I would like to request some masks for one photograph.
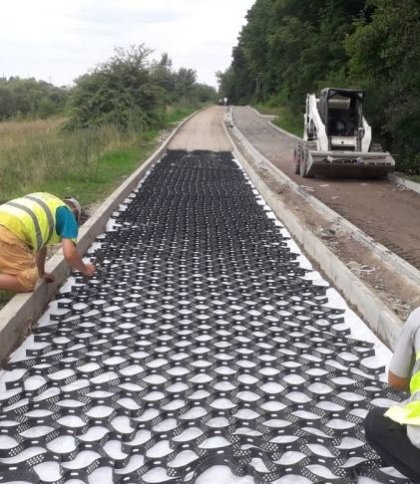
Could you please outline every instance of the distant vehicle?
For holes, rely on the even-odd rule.
[[[294,155],[295,173],[305,177],[312,177],[316,175],[328,176],[364,178],[378,178],[383,177],[395,168],[395,161],[389,153],[383,151],[381,146],[372,142],[372,135],[371,128],[364,117],[362,109],[364,95],[364,91],[338,88],[326,88],[321,91],[319,98],[312,94],[308,94],[306,100],[306,111],[304,117],[304,130],[303,141],[299,141],[295,146]]]

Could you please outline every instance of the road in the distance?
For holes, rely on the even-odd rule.
[[[317,198],[379,242],[416,267],[420,269],[420,195],[408,190],[401,190],[386,180],[361,180],[313,178],[303,178],[294,173],[292,160],[295,141],[291,138],[284,135],[270,125],[265,117],[260,116],[250,108],[244,107],[233,107],[234,122],[255,148],[297,183],[312,188],[311,193]]]
[[[194,150],[231,151],[233,149],[225,133],[222,125],[224,113],[224,107],[213,106],[198,113],[189,121],[183,126],[170,144],[168,149],[179,150],[185,149],[189,151]]]

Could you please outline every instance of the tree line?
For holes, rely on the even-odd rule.
[[[286,106],[297,115],[303,113],[306,93],[317,92],[324,87],[343,87],[364,89],[366,93],[366,116],[379,140],[395,155],[399,168],[414,173],[420,173],[420,51],[418,36],[420,29],[420,3],[416,0],[405,0],[401,3],[390,0],[257,0],[247,15],[247,22],[240,34],[237,45],[233,49],[231,65],[225,72],[218,72],[221,94],[237,104],[260,102]]]
[[[34,78],[22,79],[18,77],[3,78],[0,78],[0,121],[15,118],[19,119],[31,117],[44,118],[62,112],[67,102],[69,95],[69,89],[57,87],[44,81],[38,81]]]
[[[131,129],[141,130],[159,126],[164,118],[166,107],[173,104],[194,105],[216,100],[217,94],[213,87],[197,82],[196,71],[183,67],[175,70],[167,54],[163,54],[159,60],[152,59],[152,50],[142,43],[128,48],[116,48],[113,56],[107,61],[94,67],[91,71],[77,78],[72,87],[57,87],[44,81],[14,77],[0,79],[0,120],[45,117],[56,114],[66,114],[68,118],[67,129],[86,128],[110,124],[123,131]]]
[[[126,49],[116,48],[113,56],[107,61],[97,66],[90,72],[76,79],[76,84],[70,96],[71,115],[69,126],[79,128],[105,124],[112,124],[123,130],[132,129],[144,129],[159,125],[167,105],[179,103],[186,104],[194,104],[215,101],[217,94],[214,88],[197,82],[196,72],[192,69],[182,67],[177,70],[173,69],[171,59],[164,53],[159,60],[151,59],[152,51],[142,43]]]

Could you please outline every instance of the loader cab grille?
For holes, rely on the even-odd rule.
[[[352,145],[335,145],[331,144],[331,151],[355,151],[355,147]]]

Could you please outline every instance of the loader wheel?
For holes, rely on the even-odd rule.
[[[306,177],[306,163],[304,157],[302,156],[300,160],[299,171],[300,176],[305,177]]]
[[[309,152],[309,148],[308,146],[304,146],[302,150],[302,153],[300,158],[299,171],[300,175],[305,178],[312,178],[315,176],[313,175],[308,175],[307,170],[308,172],[308,162],[310,154]]]
[[[302,177],[306,177],[307,176],[306,173],[307,165],[308,150],[306,147],[302,149],[300,158],[299,169],[299,173]]]
[[[296,174],[300,174],[300,162],[302,150],[300,142],[295,146],[294,151],[293,161],[294,165],[294,173]]]

